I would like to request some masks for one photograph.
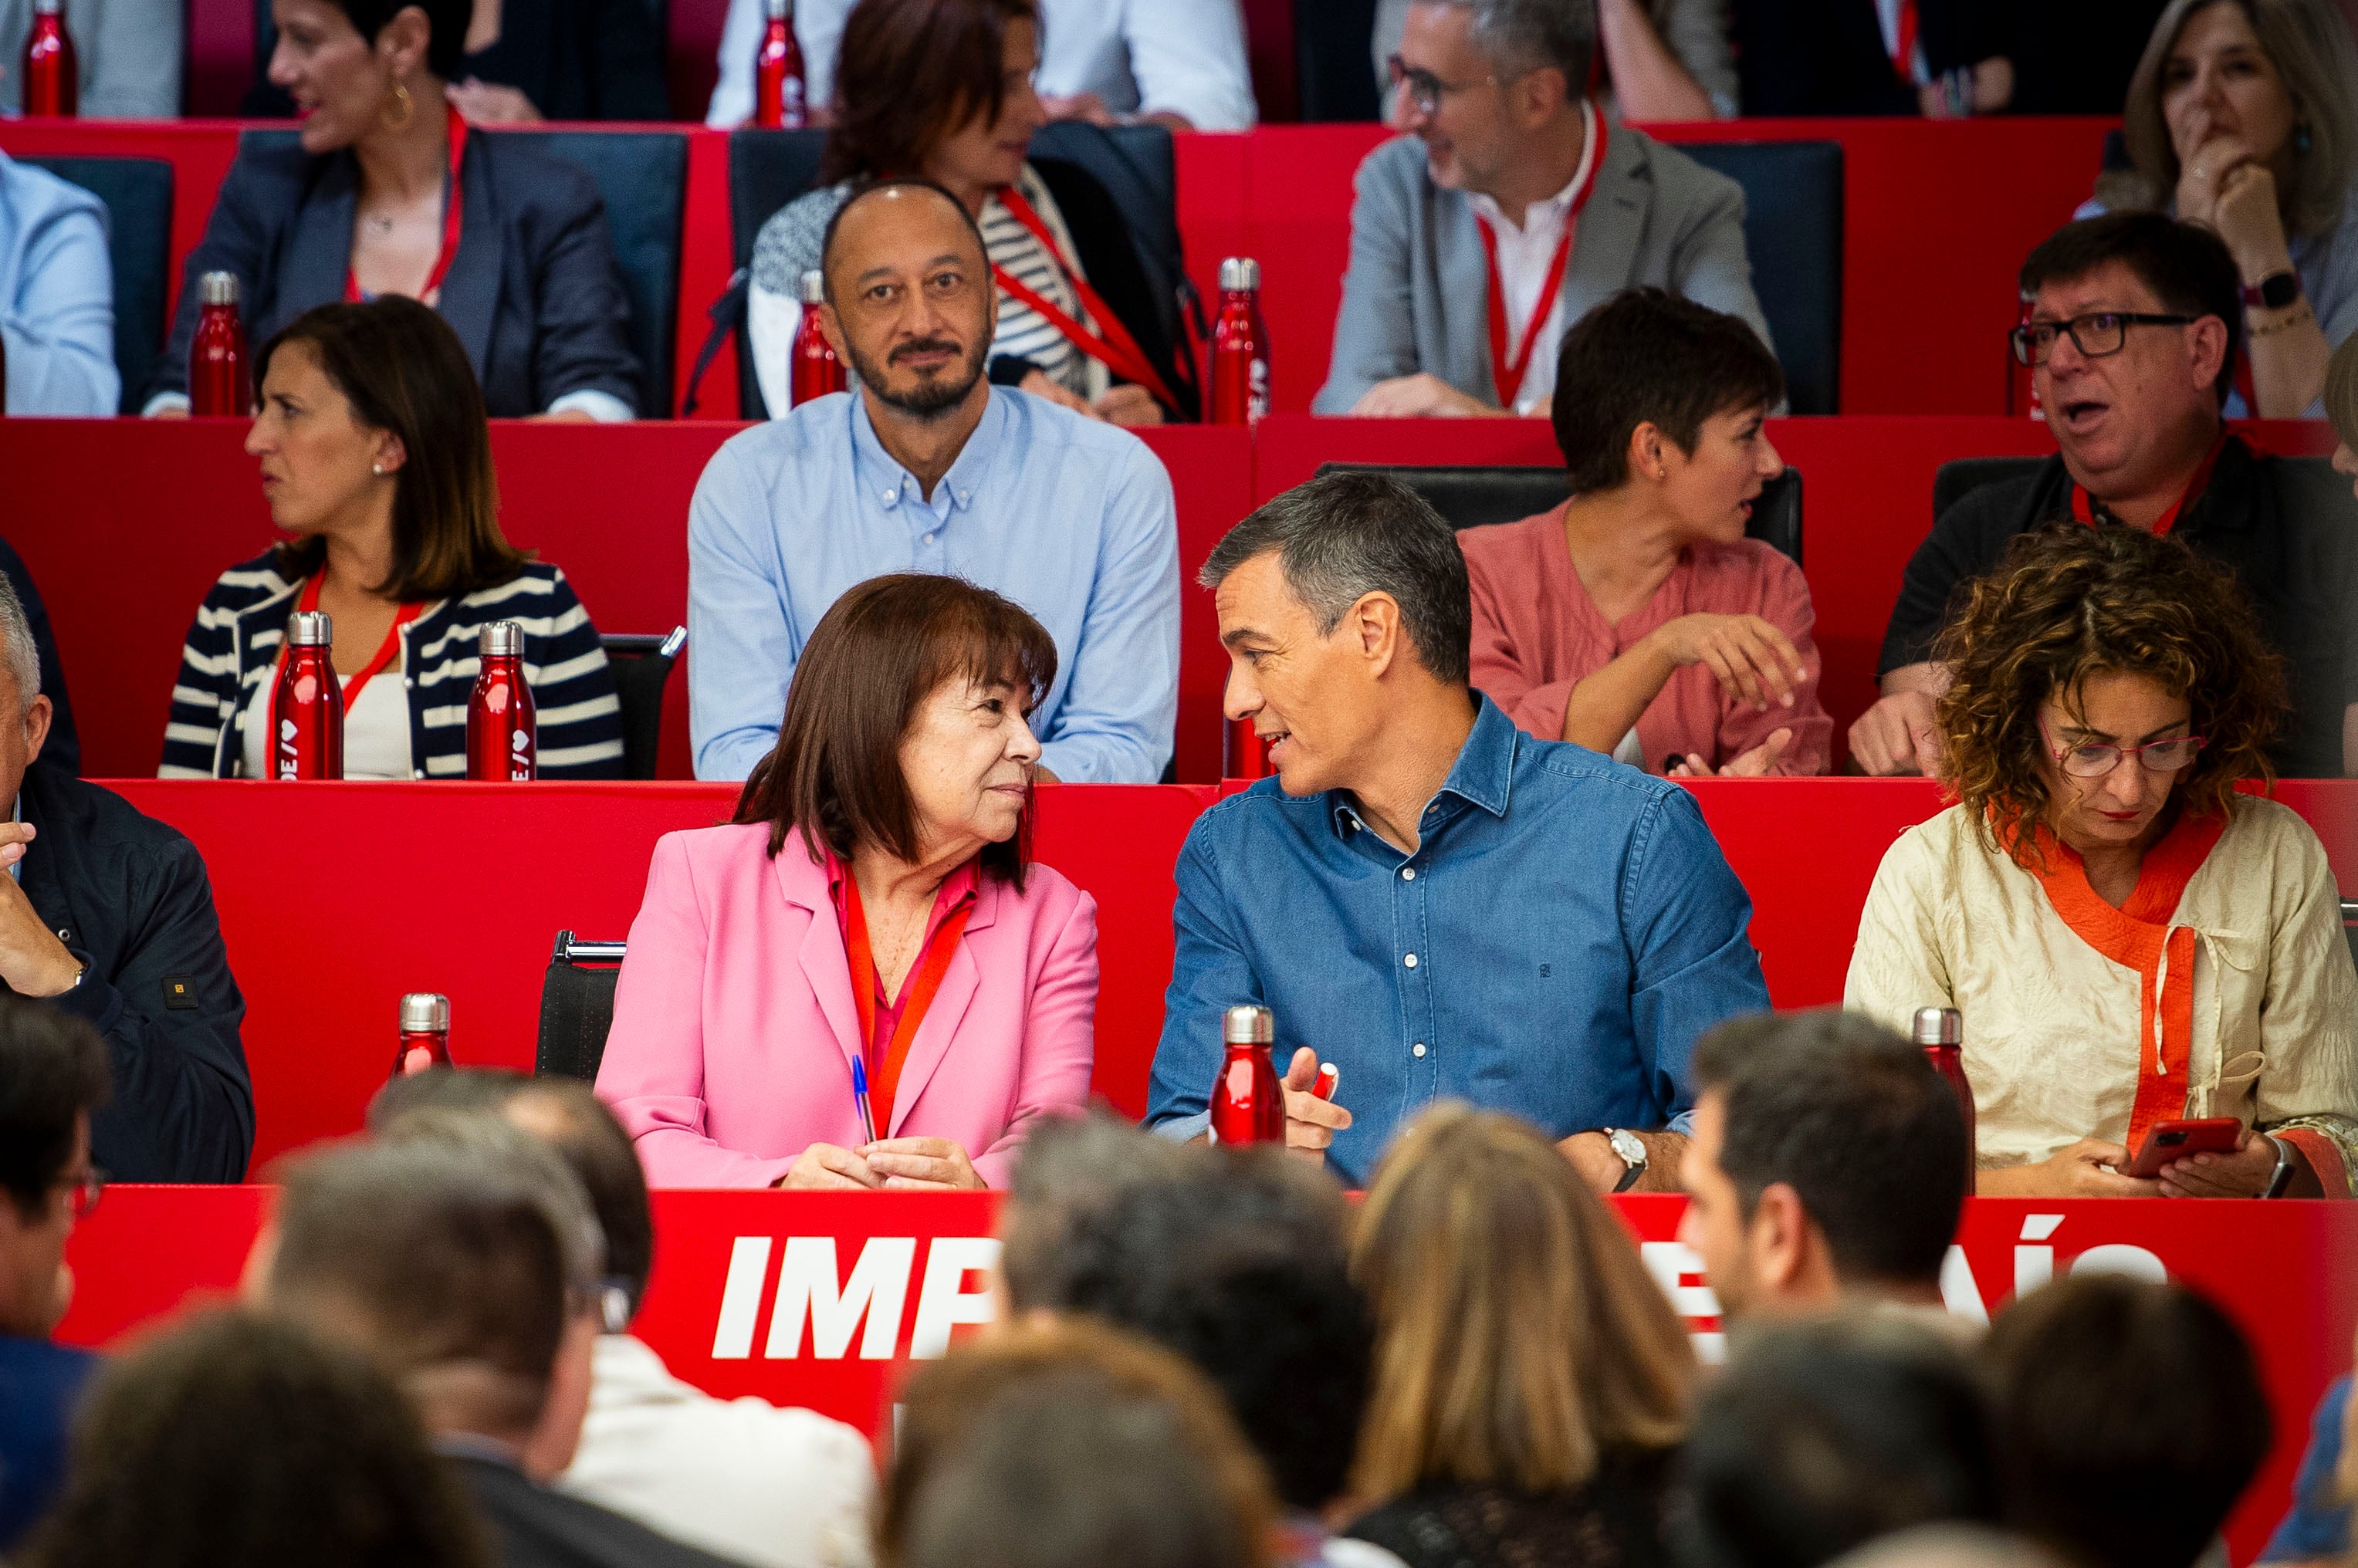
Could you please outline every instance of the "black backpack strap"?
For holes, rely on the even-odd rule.
[[[750,270],[740,266],[731,276],[726,288],[707,311],[711,327],[698,354],[683,402],[681,417],[692,417],[696,414],[702,378],[732,330],[738,335],[741,351],[750,351],[746,330],[749,319]],[[745,417],[759,417],[759,411],[740,410]]]

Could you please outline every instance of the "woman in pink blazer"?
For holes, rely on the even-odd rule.
[[[652,1185],[676,1187],[937,1188],[1003,1185],[1023,1135],[1037,1118],[1084,1107],[1092,1073],[1098,972],[1094,900],[1052,869],[1025,862],[1033,769],[1040,752],[1025,716],[1054,679],[1056,650],[1039,622],[1004,598],[949,577],[907,574],[873,579],[844,594],[815,628],[793,676],[777,746],[747,781],[732,825],[670,834],[659,841],[619,979],[612,1026],[596,1087],[633,1137]]]

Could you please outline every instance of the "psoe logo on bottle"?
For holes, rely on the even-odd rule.
[[[711,1355],[716,1361],[751,1357],[761,1306],[772,1276],[771,1257],[777,1251],[776,1286],[761,1356],[771,1360],[799,1358],[837,1359],[847,1357],[856,1332],[861,1359],[934,1358],[946,1354],[954,1326],[990,1322],[995,1308],[987,1276],[999,1259],[1000,1242],[990,1237],[936,1237],[929,1238],[914,1316],[903,1350],[903,1319],[913,1277],[916,1277],[917,1238],[866,1238],[848,1277],[839,1271],[837,1237],[790,1236],[780,1249],[769,1236],[734,1238],[715,1326]]]

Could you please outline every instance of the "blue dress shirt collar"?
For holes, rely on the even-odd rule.
[[[952,510],[966,511],[1005,440],[1008,415],[1005,401],[986,386],[988,399],[979,421],[928,500],[923,487],[882,445],[869,416],[866,389],[853,388],[851,423],[855,469],[861,490],[875,496],[888,511],[897,508],[904,499],[946,521]]]
[[[1437,827],[1456,813],[1444,797],[1453,797],[1503,819],[1508,814],[1521,732],[1487,697],[1478,692],[1470,693],[1476,708],[1474,724],[1440,792],[1426,808],[1427,818],[1439,817],[1432,826]],[[1357,796],[1347,789],[1327,791],[1330,821],[1338,837],[1348,838],[1368,826],[1361,816]]]

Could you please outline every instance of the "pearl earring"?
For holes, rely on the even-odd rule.
[[[372,473],[380,477],[385,472],[382,463],[372,463]]]

